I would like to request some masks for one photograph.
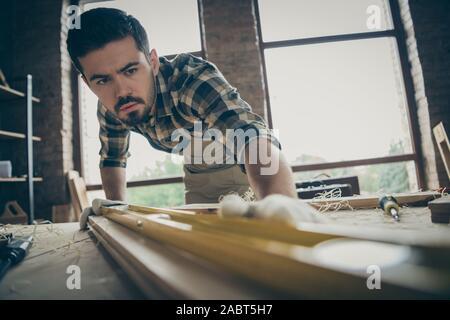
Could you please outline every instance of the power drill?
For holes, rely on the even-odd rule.
[[[6,273],[9,268],[17,264],[22,261],[28,252],[33,240],[33,236],[29,236],[21,239],[14,239],[10,241],[10,243],[0,248],[0,281]]]

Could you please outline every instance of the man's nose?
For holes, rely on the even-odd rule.
[[[125,79],[121,79],[121,77],[118,77],[115,82],[115,91],[116,99],[125,98],[123,97],[131,96],[132,94],[132,90]]]

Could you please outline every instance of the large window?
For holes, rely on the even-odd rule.
[[[85,3],[83,11],[99,7],[107,7],[121,9],[136,17],[143,25],[148,34],[151,48],[155,48],[160,56],[165,55],[172,55],[184,52],[190,52],[198,55],[202,55],[201,39],[200,32],[197,0],[168,0],[162,1],[140,0],[127,1],[122,0]],[[182,167],[181,162],[173,162],[171,155],[153,149],[143,136],[132,133],[130,140],[130,152],[131,156],[128,160],[127,171],[127,181],[140,181],[148,179],[163,178],[182,175]],[[81,120],[84,176],[88,185],[97,185],[101,184],[99,165],[99,156],[100,144],[98,136],[99,126],[96,114],[97,98],[80,79],[81,107]],[[179,205],[184,201],[182,184],[170,184],[172,185],[148,186],[143,186],[136,188],[128,188],[128,198],[132,203],[164,206]],[[90,197],[104,197],[103,191],[90,191]],[[167,195],[162,197],[156,196],[162,194]]]
[[[270,123],[278,133],[286,156],[296,172],[296,179],[309,179],[321,173],[337,176],[342,175],[359,175],[362,192],[393,191],[399,192],[417,189],[416,160],[413,135],[410,131],[410,106],[408,102],[398,45],[398,41],[389,0],[257,0],[259,22],[260,44],[263,51],[269,107]]]

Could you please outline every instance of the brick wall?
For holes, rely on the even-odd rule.
[[[5,75],[8,77],[11,75],[11,57],[8,53],[8,46],[12,41],[12,34],[9,30],[9,27],[12,23],[10,14],[8,10],[0,10],[0,69],[2,69]],[[11,6],[13,0],[4,0],[1,5],[7,6]]]
[[[242,97],[251,105],[253,110],[262,116],[265,116],[265,98],[261,59],[256,25],[255,12],[252,0],[241,0],[237,1],[223,0],[203,0],[199,2],[204,31],[204,39],[202,39],[205,47],[208,60],[216,64],[230,83],[232,85],[238,89]]]
[[[439,151],[432,133],[432,129],[438,122],[443,121],[448,133],[450,122],[450,30],[450,1],[435,0],[431,1],[419,0],[399,0],[401,13],[406,34],[409,58],[412,67],[411,72],[415,88],[415,94],[421,137],[421,146],[424,159],[426,182],[428,188],[435,188],[439,186],[449,186],[449,181]]]
[[[65,38],[67,34],[64,15],[68,0],[44,0],[38,1],[24,0],[14,1],[14,5],[8,9],[13,17],[11,32],[15,35],[9,49],[13,58],[12,65],[12,77],[16,80],[15,87],[23,88],[24,84],[22,80],[28,72],[33,75],[34,95],[41,99],[41,104],[35,104],[33,116],[34,128],[34,134],[42,137],[42,142],[34,143],[35,167],[35,172],[44,178],[44,182],[35,184],[35,212],[36,218],[51,218],[51,206],[69,202],[69,195],[64,174],[73,167],[72,114],[71,64],[65,46]],[[17,110],[10,116],[10,126],[15,127],[23,127],[24,121],[23,113]],[[14,163],[18,166],[22,166],[24,157],[23,152],[18,152],[14,159]],[[19,186],[16,186],[16,197],[20,198]],[[23,195],[27,188],[23,185]]]

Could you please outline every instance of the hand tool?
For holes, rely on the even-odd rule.
[[[396,221],[400,221],[399,214],[399,206],[397,200],[392,196],[386,195],[379,198],[379,205],[382,210],[387,214],[392,216]]]
[[[33,236],[29,236],[29,237],[13,239],[9,244],[1,248],[0,249],[0,281],[6,273],[9,268],[17,264],[22,261],[28,252],[33,240]]]

